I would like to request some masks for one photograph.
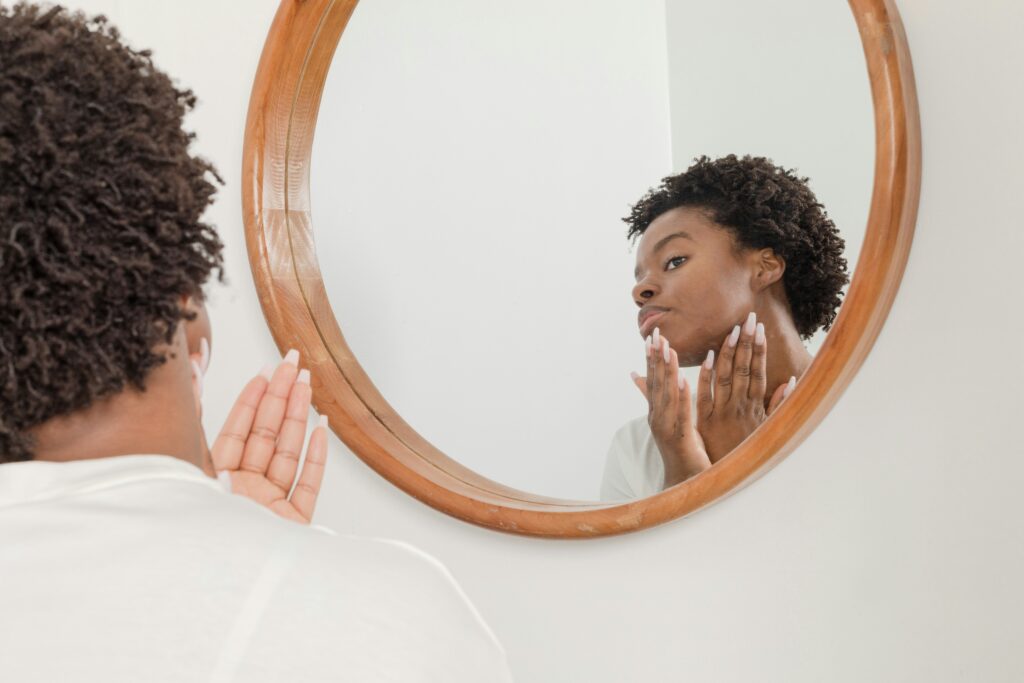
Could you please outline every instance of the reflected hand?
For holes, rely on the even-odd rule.
[[[311,398],[308,370],[299,371],[297,352],[290,352],[272,373],[266,371],[249,381],[237,399],[209,454],[216,472],[228,472],[233,493],[245,496],[269,508],[281,516],[303,524],[310,524],[322,482],[327,454],[327,432],[324,416],[311,435],[301,473],[298,467],[307,428],[307,419]],[[202,364],[197,363],[193,370],[204,371]],[[298,474],[298,480],[293,493],[289,494]]]
[[[641,382],[649,405],[648,422],[655,441],[665,465],[665,488],[678,484],[710,467],[711,463],[700,434],[696,429],[689,385],[679,370],[677,353],[669,347],[668,341],[661,336],[656,328],[653,336],[647,338],[647,379],[633,376],[639,387]]]
[[[759,427],[785,398],[795,383],[795,378],[776,388],[766,410],[765,405],[767,386],[767,341],[763,324],[756,322],[756,315],[751,313],[741,329],[738,324],[724,342],[715,365],[714,351],[710,351],[699,375],[697,403],[698,429],[704,439],[711,462],[716,462],[729,453]]]

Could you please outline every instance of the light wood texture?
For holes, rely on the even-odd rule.
[[[445,455],[413,430],[387,403],[350,351],[328,300],[316,257],[309,197],[309,169],[318,110],[329,66],[357,0],[283,0],[270,30],[254,83],[246,128],[243,165],[243,211],[250,262],[261,305],[279,349],[298,348],[311,371],[315,405],[344,443],[373,469],[410,495],[456,518],[501,531],[556,538],[584,538],[635,531],[693,513],[750,483],[795,449],[831,409],[862,364],[880,332],[900,284],[912,242],[920,187],[921,153],[919,116],[908,44],[893,0],[849,0],[864,46],[875,108],[876,144],[875,181],[865,241],[845,301],[825,343],[793,394],[760,429],[711,469],[658,495],[624,504],[558,500],[516,490],[484,478]]]

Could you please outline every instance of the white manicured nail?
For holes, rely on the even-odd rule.
[[[208,340],[204,337],[200,340],[200,353],[201,355],[200,366],[204,374],[208,370],[210,358],[210,348]]]
[[[324,415],[319,415],[318,426],[320,428],[328,429],[329,425],[328,416]]]
[[[678,386],[681,392],[686,388],[687,381],[684,375],[680,372],[677,377]]]
[[[653,336],[652,334],[653,342],[654,346],[660,348],[661,346],[661,342],[660,329],[656,326],[653,331]]]
[[[223,470],[217,473],[217,479],[225,490],[226,492],[230,493],[232,492],[231,479],[230,474],[227,470]]]
[[[269,382],[272,378],[275,369],[275,365],[271,363],[266,365],[260,370],[259,375],[265,378]]]
[[[670,362],[670,348],[669,343],[667,339],[662,338],[663,346],[662,344],[663,358],[666,363]]]
[[[290,349],[284,358],[284,362],[289,363],[297,367],[299,360],[299,351],[295,349]]]
[[[748,336],[752,335],[755,331],[756,319],[756,312],[750,312],[747,319],[744,324],[743,329],[744,334]]]
[[[704,363],[704,367],[709,370],[713,368],[714,360],[714,349],[710,349]]]
[[[755,339],[755,343],[758,345],[764,345],[766,338],[765,331],[763,323],[758,322],[756,326]]]
[[[310,384],[310,371],[307,369],[301,369],[296,380],[296,383],[302,383],[308,385]]]
[[[201,398],[203,394],[203,373],[198,363],[194,359],[191,362],[193,376],[197,384],[198,393]]]
[[[741,328],[739,325],[736,325],[733,330],[729,338],[728,342],[730,347],[734,347],[737,345],[740,334]]]
[[[796,380],[795,376],[792,376],[787,384],[787,385],[783,392],[783,399],[787,398],[796,386]]]
[[[651,357],[653,346],[653,341],[650,335],[645,339],[645,349],[647,357]]]
[[[639,379],[640,375],[636,372],[631,370],[630,375],[631,378],[634,382]]]

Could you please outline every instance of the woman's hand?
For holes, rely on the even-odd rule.
[[[726,338],[720,351],[717,364],[714,363],[714,352],[710,351],[700,371],[697,401],[698,429],[703,438],[712,464],[730,452],[763,423],[788,394],[795,382],[794,378],[776,389],[766,411],[765,398],[767,387],[767,342],[763,324],[756,321],[756,314],[752,312],[741,329],[738,324]]]
[[[647,338],[647,376],[643,386],[649,405],[648,424],[665,465],[665,488],[678,484],[710,467],[711,463],[700,435],[696,428],[689,384],[679,371],[678,356],[656,329],[653,336]],[[639,387],[644,378],[633,376]]]
[[[322,416],[310,438],[302,471],[298,474],[299,461],[305,438],[311,395],[308,370],[298,370],[298,353],[293,351],[275,369],[269,368],[246,384],[209,452],[215,471],[229,475],[232,492],[248,497],[269,508],[281,516],[305,524],[310,523],[321,486],[326,461],[327,445],[326,419]],[[208,350],[192,370],[198,371],[199,393]]]

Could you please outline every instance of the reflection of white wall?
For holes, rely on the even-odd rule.
[[[669,70],[674,168],[681,172],[701,153],[716,158],[732,153],[767,157],[810,178],[810,186],[827,209],[847,243],[847,258],[852,274],[863,239],[873,179],[874,136],[870,89],[858,32],[843,1],[787,0],[783,2],[752,2],[748,0],[717,0],[708,3],[691,0],[666,0]],[[813,355],[819,348],[826,334],[820,332],[806,344]]]
[[[900,0],[913,51],[924,124],[925,163],[921,215],[908,269],[890,318],[865,366],[825,421],[792,456],[754,485],[692,518],[626,537],[571,543],[520,538],[477,529],[433,511],[386,483],[335,440],[316,521],[344,532],[403,538],[435,554],[450,567],[507,648],[518,681],[540,683],[686,680],[694,683],[911,681],[1008,683],[1024,680],[1019,641],[1024,628],[1023,450],[1017,433],[1024,368],[1015,347],[1024,334],[1017,275],[1024,241],[1015,207],[1024,145],[1018,129],[1023,100],[1018,83],[1024,6],[999,0],[971,4],[931,0]],[[205,403],[207,428],[215,432],[245,380],[276,353],[258,306],[246,260],[238,200],[242,133],[248,95],[262,42],[277,4],[274,0],[239,3],[205,0],[153,3],[77,0],[73,5],[108,13],[138,45],[154,47],[157,62],[198,92],[203,102],[191,121],[199,136],[199,148],[216,162],[230,183],[210,214],[226,241],[230,286],[211,288],[215,341]],[[581,364],[593,364],[589,349],[583,348]]]
[[[383,394],[415,429],[461,462],[505,484],[550,495],[595,499],[610,437],[619,424],[647,410],[627,376],[644,359],[630,294],[633,264],[621,217],[642,190],[671,168],[663,0],[622,3],[577,0],[509,2],[470,0],[426,3],[415,0],[376,0],[358,5],[334,60],[324,96],[313,157],[312,198],[318,247],[332,304],[355,354]]]

